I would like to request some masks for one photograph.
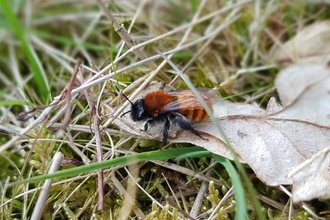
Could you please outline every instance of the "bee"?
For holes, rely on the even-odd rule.
[[[133,121],[139,121],[146,120],[144,127],[144,131],[147,131],[149,126],[155,123],[163,122],[164,124],[162,146],[166,144],[171,123],[177,124],[182,129],[188,131],[205,140],[198,131],[193,128],[190,123],[185,120],[184,117],[194,122],[199,122],[208,119],[209,117],[207,113],[191,90],[175,90],[167,92],[164,91],[165,85],[164,83],[158,91],[148,93],[144,98],[136,100],[133,104],[127,97],[125,97],[131,104],[131,110],[125,112],[122,116],[129,113]],[[212,111],[212,102],[210,97],[205,93],[199,92],[202,97]]]

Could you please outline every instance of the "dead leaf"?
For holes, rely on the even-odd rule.
[[[274,97],[271,97],[267,105],[266,112],[268,114],[272,114],[283,110],[283,109],[282,105],[279,104]]]
[[[220,124],[231,145],[241,161],[247,163],[254,171],[260,180],[268,185],[275,186],[283,184],[292,184],[292,179],[286,176],[290,171],[319,151],[328,146],[330,142],[330,124],[329,120],[330,106],[330,82],[329,71],[321,66],[315,65],[297,65],[282,71],[276,80],[276,85],[283,107],[271,100],[266,111],[250,104],[239,104],[226,101],[219,101],[213,104],[213,113]],[[232,159],[233,158],[225,143],[225,139],[210,121],[193,124],[194,128],[198,130],[206,141],[189,132],[183,131],[176,125],[172,125],[169,142],[184,142],[203,147],[213,153]],[[127,116],[125,123],[140,131],[139,138],[153,138],[161,140],[163,125],[154,125],[147,133],[142,132],[145,122],[133,122]],[[155,91],[160,86],[154,86],[151,91]],[[149,87],[147,92],[143,92],[142,97],[151,90]]]
[[[319,126],[330,126],[330,76],[329,78],[330,71],[321,66],[309,64],[311,65],[299,65],[293,66],[282,71],[277,78],[275,82],[282,104],[286,108],[275,116],[278,118],[288,118],[296,120],[302,120],[310,123],[314,123]]]
[[[326,65],[330,59],[330,47],[328,42],[330,41],[330,21],[323,21],[319,22],[316,22],[310,25],[299,30],[297,34],[291,39],[273,50],[274,57],[281,63],[286,62],[303,63],[301,64],[312,63],[317,64]]]
[[[276,107],[272,103],[273,109],[265,112],[256,107],[235,104],[225,105],[216,103],[214,107],[214,114],[218,119],[226,135],[237,154],[253,169],[258,177],[268,185],[292,184],[292,180],[286,176],[291,170],[320,150],[327,146],[330,140],[329,116],[330,110],[330,84],[329,71],[321,66],[313,65],[302,65],[289,68],[281,72],[276,80],[276,85],[281,100],[284,100],[284,108]],[[209,124],[203,124],[199,129],[223,140],[216,130]],[[201,145],[213,153],[219,153],[219,146]],[[232,109],[236,109],[236,113],[232,114]],[[252,111],[247,110],[252,108],[257,108]],[[228,109],[226,114],[224,109]]]
[[[277,107],[267,112],[263,112],[258,108],[248,113],[243,105],[233,104],[227,106],[215,104],[214,113],[218,119],[226,135],[237,154],[253,169],[258,177],[268,185],[292,184],[292,180],[286,176],[291,170],[320,150],[327,146],[330,140],[329,116],[330,110],[330,84],[329,71],[320,66],[312,65],[302,65],[286,69],[279,74],[276,83],[281,100],[283,99],[285,104],[283,109]],[[209,124],[203,124],[199,129],[223,140],[216,130]],[[213,153],[219,152],[219,146],[201,145]],[[230,114],[229,109],[225,115],[224,110],[219,108],[232,109],[237,109],[236,114]],[[276,113],[274,109],[279,109]]]
[[[287,176],[292,177],[293,181],[293,185],[292,198],[294,203],[311,200],[316,198],[323,199],[330,199],[330,146],[317,153],[298,167]]]
[[[278,94],[281,98],[281,102],[283,107],[287,107],[296,101],[304,92],[308,92],[313,94],[316,93],[305,88],[312,87],[316,84],[323,83],[321,82],[329,77],[329,72],[323,67],[319,65],[309,64],[305,65],[298,65],[290,67],[281,72],[283,76],[284,71],[285,77],[281,76],[277,77],[275,81],[276,86]],[[309,97],[307,101],[312,101]],[[310,105],[306,105],[307,108]],[[317,86],[313,88],[318,88]]]

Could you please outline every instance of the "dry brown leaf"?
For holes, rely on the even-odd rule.
[[[329,71],[321,66],[315,65],[302,65],[289,68],[281,72],[276,80],[276,84],[281,100],[284,100],[284,108],[283,110],[275,104],[271,104],[265,113],[259,112],[255,112],[251,114],[245,114],[238,111],[236,115],[230,115],[219,117],[218,112],[218,108],[214,108],[215,113],[227,136],[232,146],[245,162],[249,164],[259,178],[268,185],[291,184],[293,181],[286,176],[291,170],[320,150],[327,146],[330,140],[329,116],[330,112],[330,84]],[[205,146],[205,148],[215,153],[214,147]],[[215,131],[205,126],[200,129],[202,130]],[[239,105],[233,104],[239,108]]]
[[[319,152],[303,163],[287,176],[292,177],[293,181],[293,189],[292,194],[293,202],[297,203],[300,202],[310,200],[317,198],[322,199],[330,199],[330,147],[327,147]]]
[[[284,76],[279,75],[275,81],[276,87],[281,100],[282,105],[286,108],[293,104],[297,105],[296,104],[304,106],[309,109],[309,108],[313,108],[313,110],[317,110],[320,106],[310,105],[312,101],[316,101],[315,99],[324,104],[323,98],[328,97],[327,89],[325,88],[322,94],[322,98],[319,97],[321,91],[313,91],[318,89],[323,88],[322,83],[326,86],[329,75],[329,71],[323,67],[319,65],[313,64],[306,64],[304,65],[299,65],[293,66],[282,71],[282,75],[285,74]],[[300,97],[305,93],[303,98]],[[304,102],[306,103],[299,103]]]
[[[245,162],[249,164],[259,178],[269,185],[291,184],[292,180],[286,176],[292,169],[315,153],[327,146],[330,140],[329,116],[330,110],[330,84],[329,71],[320,66],[314,65],[302,65],[289,68],[281,72],[276,80],[276,84],[281,100],[284,99],[284,110],[274,104],[271,104],[272,108],[263,114],[242,114],[220,117],[217,115],[218,109],[214,108],[215,113],[233,147]],[[205,148],[214,153],[213,147],[206,146]],[[206,130],[205,126],[200,130]],[[208,127],[207,130],[213,130]]]
[[[329,121],[330,105],[330,80],[328,70],[316,65],[302,65],[289,68],[281,72],[276,80],[276,86],[283,104],[284,108],[280,106],[272,99],[266,111],[258,107],[247,104],[238,104],[225,101],[219,101],[213,104],[214,115],[220,124],[231,145],[239,157],[240,161],[247,163],[255,172],[260,179],[268,185],[292,184],[292,179],[286,175],[294,168],[317,152],[326,147],[330,141],[330,125]],[[213,153],[232,159],[234,158],[226,146],[224,139],[210,120],[202,123],[197,123],[193,125],[202,135],[206,141],[189,132],[183,131],[176,125],[172,125],[169,142],[185,142],[200,146]],[[142,138],[162,139],[162,130],[165,125],[159,124],[151,127],[147,133],[142,131],[145,122],[134,122],[126,116],[127,122],[135,131]],[[158,90],[159,84],[148,87],[138,98],[142,98],[147,92]]]
[[[329,116],[330,110],[330,84],[329,71],[320,66],[314,65],[303,65],[289,68],[281,72],[276,80],[276,84],[281,100],[284,100],[284,109],[273,101],[268,104],[267,112],[261,109],[247,104],[237,104],[226,102],[219,102],[214,105],[214,114],[219,121],[226,135],[234,149],[243,161],[250,165],[260,179],[264,182],[269,185],[291,184],[292,180],[286,176],[292,169],[315,153],[327,146],[330,140]],[[194,126],[199,130],[205,133],[204,136],[209,139],[210,143],[205,143],[196,138],[192,139],[187,133],[184,134],[180,133],[175,141],[179,139],[201,146],[212,152],[226,157],[231,159],[230,154],[225,146],[223,139],[211,123],[205,123]],[[221,142],[221,146],[215,143],[214,138]]]
[[[309,26],[303,28],[291,39],[279,47],[275,48],[273,53],[276,60],[280,62],[287,62],[304,63],[302,64],[311,63],[324,65],[327,64],[330,59],[330,48],[329,44],[330,38],[330,21],[323,21],[317,22]]]

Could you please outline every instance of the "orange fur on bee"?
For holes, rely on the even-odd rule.
[[[159,91],[152,92],[146,95],[144,99],[144,102],[147,113],[149,116],[154,117],[158,116],[159,112],[162,111],[164,106],[169,103],[174,101],[173,97],[162,90],[157,90]]]
[[[165,93],[164,90],[157,90],[159,91],[152,92],[146,95],[144,100],[144,104],[148,115],[152,117],[156,117],[160,114],[166,112],[177,112],[186,117],[194,121],[200,121],[205,120],[209,118],[208,114],[195,96],[190,90],[176,90]],[[212,103],[210,98],[204,93],[200,92],[200,94],[211,110],[212,110]]]

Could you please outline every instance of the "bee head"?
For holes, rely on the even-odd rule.
[[[132,104],[131,115],[133,121],[139,121],[145,119],[147,115],[144,103],[144,99],[138,99],[138,100],[133,103],[135,104]]]
[[[133,121],[139,121],[145,119],[147,117],[147,113],[145,108],[144,99],[139,99],[133,103],[123,94],[122,94],[130,103],[132,107],[131,108],[129,111],[124,112],[121,116],[122,117],[128,113],[131,113],[131,117]]]

